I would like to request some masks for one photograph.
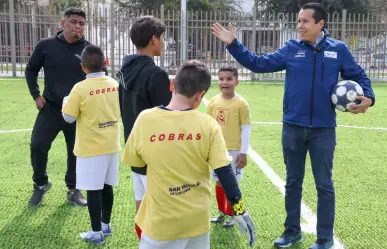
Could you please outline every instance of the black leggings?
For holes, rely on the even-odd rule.
[[[101,231],[101,221],[106,224],[109,224],[111,216],[113,204],[113,189],[111,185],[107,185],[105,184],[102,190],[87,190],[87,196],[88,208],[90,216],[91,222],[91,226],[93,231]]]

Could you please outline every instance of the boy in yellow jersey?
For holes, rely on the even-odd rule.
[[[146,191],[135,220],[142,231],[139,249],[210,249],[210,216],[211,210],[210,169],[215,170],[231,204],[242,234],[248,233],[248,243],[252,248],[255,243],[256,237],[254,224],[244,205],[235,176],[230,165],[231,159],[228,153],[220,127],[215,120],[208,115],[195,110],[200,104],[211,83],[210,73],[203,63],[196,61],[188,61],[182,65],[175,79],[170,85],[173,92],[171,102],[166,106],[161,106],[146,110],[140,113],[128,138],[123,155],[123,162],[129,166],[140,167],[147,165],[147,182]]]
[[[237,68],[233,67],[222,67],[218,73],[220,94],[212,98],[209,102],[207,108],[207,113],[214,118],[218,122],[222,129],[222,133],[228,150],[233,159],[231,165],[237,180],[239,181],[243,176],[243,169],[247,163],[247,157],[246,155],[248,150],[251,130],[251,123],[249,106],[246,100],[240,95],[235,93],[235,87],[239,84]],[[213,178],[216,182],[215,190],[219,213],[219,216],[211,218],[211,222],[218,223],[224,221],[223,226],[227,228],[234,226],[234,218],[231,206],[227,199],[223,188],[219,181],[218,177],[214,171],[213,173]]]
[[[88,206],[92,230],[80,234],[81,239],[98,244],[105,244],[104,236],[111,235],[110,219],[113,205],[113,186],[118,184],[118,172],[120,145],[120,128],[119,123],[120,115],[118,95],[118,83],[113,79],[105,75],[103,69],[106,63],[104,55],[102,51],[99,47],[93,45],[89,45],[82,51],[81,58],[82,67],[86,74],[86,79],[76,84],[71,91],[68,97],[65,97],[62,111],[64,119],[69,123],[76,122],[76,138],[75,142],[74,153],[77,157],[76,180],[77,189],[87,190]]]

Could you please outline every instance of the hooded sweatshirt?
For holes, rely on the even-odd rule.
[[[167,106],[171,100],[172,94],[170,90],[170,81],[166,72],[155,64],[153,58],[146,55],[133,54],[124,57],[121,70],[116,74],[120,81],[119,96],[119,100],[122,120],[124,127],[124,137],[126,142],[129,136],[135,122],[138,116],[143,110],[152,108],[160,105]],[[132,167],[132,171],[142,175],[146,175],[146,168],[138,168]]]
[[[65,40],[62,30],[54,37],[45,38],[38,42],[38,43],[34,49],[25,70],[25,76],[31,96],[35,99],[41,95],[37,80],[39,71],[43,66],[44,72],[44,86],[43,97],[49,102],[60,108],[62,105],[63,98],[68,95],[75,84],[85,79],[87,75],[82,71],[80,56],[83,50],[83,49],[90,43],[83,38],[75,43],[69,43]]]

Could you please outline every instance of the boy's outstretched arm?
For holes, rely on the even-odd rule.
[[[254,247],[256,240],[256,234],[255,227],[250,215],[245,207],[239,187],[232,168],[230,163],[230,165],[216,169],[214,170],[218,177],[219,181],[221,184],[231,205],[235,218],[239,225],[240,231],[243,235],[247,233],[248,237],[248,242],[250,247]]]
[[[77,91],[77,86],[71,91],[69,96],[64,97],[62,105],[62,115],[64,119],[67,123],[71,123],[75,122],[79,115],[80,111],[81,96],[80,95]]]

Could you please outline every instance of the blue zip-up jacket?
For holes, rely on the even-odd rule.
[[[328,31],[324,29],[324,38],[315,46],[300,40],[290,40],[286,42],[284,46],[274,52],[259,56],[251,52],[236,39],[231,44],[226,47],[233,57],[242,65],[248,69],[256,73],[266,73],[286,70],[285,89],[283,103],[283,122],[300,126],[313,128],[322,127],[336,127],[336,116],[335,109],[331,101],[331,93],[334,86],[338,83],[339,73],[344,80],[352,80],[360,84],[363,89],[365,97],[371,98],[373,106],[376,99],[371,86],[371,82],[361,67],[357,64],[345,43],[329,37]]]

